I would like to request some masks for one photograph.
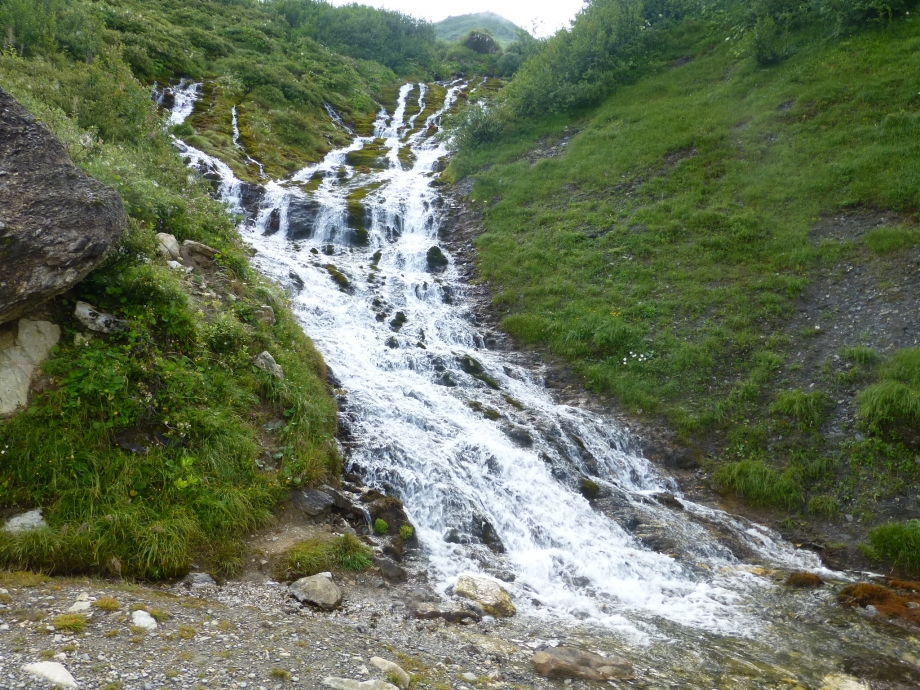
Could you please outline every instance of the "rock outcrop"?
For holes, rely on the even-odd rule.
[[[72,162],[63,144],[10,95],[0,88],[0,267],[0,324],[14,320],[48,299],[66,291],[99,265],[126,227],[126,217],[119,194],[79,171]]]
[[[33,376],[41,362],[45,360],[59,340],[61,331],[58,326],[47,321],[20,319],[17,323],[0,327],[0,415],[12,413],[17,409],[26,405]]]

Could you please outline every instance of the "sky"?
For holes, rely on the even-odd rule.
[[[404,13],[436,22],[451,16],[489,11],[500,15],[539,37],[550,35],[568,23],[583,6],[583,0],[357,0],[361,4],[400,11]],[[356,0],[331,0],[333,5],[347,4]]]

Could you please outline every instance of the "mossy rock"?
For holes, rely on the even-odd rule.
[[[390,322],[390,326],[392,330],[398,332],[407,321],[408,320],[404,312],[400,311],[397,311],[394,317]]]
[[[438,246],[432,246],[427,253],[427,262],[429,270],[435,272],[442,271],[447,267],[449,263],[448,259],[443,252]]]
[[[340,271],[339,271],[335,265],[330,263],[325,266],[333,281],[343,290],[348,290],[351,286],[349,279]]]

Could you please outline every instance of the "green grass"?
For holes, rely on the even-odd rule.
[[[756,460],[743,460],[719,467],[714,476],[714,484],[719,489],[742,497],[755,505],[767,506],[790,510],[800,509],[803,502],[803,491],[797,473],[791,468],[781,473]]]
[[[275,577],[279,579],[294,579],[332,570],[361,571],[367,569],[371,562],[371,550],[356,537],[348,535],[331,538],[314,538],[300,543],[288,550],[274,568]]]
[[[65,613],[57,616],[51,620],[51,624],[54,626],[55,630],[66,632],[79,633],[85,631],[88,621],[86,615],[79,613]]]
[[[865,388],[858,394],[858,408],[860,419],[871,429],[903,424],[911,425],[920,420],[920,348],[906,348],[897,351],[879,368],[880,381]]]
[[[826,395],[820,391],[809,393],[796,389],[789,391],[784,391],[779,394],[769,410],[774,413],[788,416],[805,426],[813,427],[819,425],[824,418],[826,409],[828,403]]]
[[[186,572],[193,557],[228,575],[241,569],[241,538],[272,520],[272,511],[289,486],[330,480],[338,474],[340,462],[334,444],[336,405],[326,387],[324,362],[287,309],[285,297],[250,270],[238,236],[223,207],[208,196],[209,186],[193,179],[165,134],[145,87],[133,80],[117,57],[100,57],[91,64],[0,56],[0,83],[61,137],[78,166],[119,191],[129,215],[129,229],[106,263],[50,308],[63,331],[62,341],[42,370],[52,385],[43,393],[34,395],[28,408],[0,425],[0,506],[43,506],[49,528],[19,535],[0,534],[0,568],[40,570],[53,573],[90,572],[145,578],[171,577]],[[207,279],[218,299],[200,298],[200,277],[187,280],[168,268],[155,251],[157,231],[203,242],[220,250],[216,272]],[[78,344],[74,336],[84,330],[71,314],[78,298],[129,321],[125,331]],[[261,424],[276,418],[286,422],[272,437],[280,470],[266,473],[257,466]],[[252,357],[263,350],[270,350],[287,375],[281,382],[253,367]],[[253,320],[253,309],[271,303],[279,320],[272,328]],[[73,98],[83,103],[78,116],[68,111]]]
[[[916,246],[920,241],[920,236],[915,230],[903,228],[874,228],[864,235],[864,242],[875,254],[886,255],[908,247]]]
[[[869,554],[890,563],[896,568],[907,573],[916,574],[920,573],[920,521],[910,520],[902,523],[892,522],[877,526],[870,531],[868,540]]]

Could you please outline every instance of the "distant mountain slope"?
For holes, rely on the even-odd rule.
[[[438,37],[447,41],[455,41],[473,29],[488,29],[499,44],[504,48],[516,41],[520,28],[512,22],[492,12],[483,12],[450,17],[434,24]]]

